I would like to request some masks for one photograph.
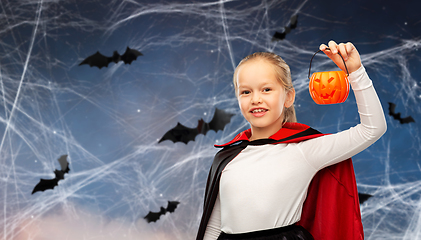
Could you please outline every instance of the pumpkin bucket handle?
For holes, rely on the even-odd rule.
[[[310,61],[309,71],[308,78],[310,79],[311,68],[311,64],[313,59],[317,53],[321,52],[323,50],[318,50],[312,57]],[[346,70],[347,72],[347,76],[349,76],[349,73],[347,67],[345,63],[345,61],[340,53],[338,51],[338,53],[342,59]],[[326,50],[330,50],[331,49],[327,47]]]

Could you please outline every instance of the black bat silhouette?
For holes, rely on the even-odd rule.
[[[360,205],[361,204],[363,203],[371,197],[372,197],[372,195],[363,193],[358,193],[359,201]]]
[[[167,208],[165,208],[161,207],[159,212],[152,212],[150,211],[144,218],[148,223],[152,222],[156,222],[160,217],[161,215],[165,215],[168,212],[172,213],[180,202],[176,201],[168,201],[168,203]]]
[[[108,64],[112,62],[118,63],[118,62],[122,61],[126,64],[130,64],[133,62],[132,61],[136,60],[138,56],[142,56],[143,54],[135,49],[131,49],[127,47],[125,52],[122,56],[116,51],[114,51],[113,56],[109,57],[103,55],[98,51],[94,54],[88,57],[79,64],[79,66],[85,64],[89,64],[90,67],[96,66],[100,69],[103,67],[108,67]]]
[[[163,137],[159,141],[159,143],[166,140],[170,140],[174,142],[182,142],[186,144],[190,141],[194,141],[196,136],[199,134],[206,134],[209,130],[213,130],[216,132],[219,130],[223,130],[226,125],[230,122],[231,117],[235,115],[216,108],[214,115],[211,121],[207,123],[202,119],[199,120],[196,128],[189,128],[179,123],[173,128],[165,133]]]
[[[285,39],[286,35],[290,33],[291,29],[295,29],[297,27],[297,23],[298,15],[294,14],[290,19],[289,25],[285,26],[283,32],[277,32],[277,30],[273,36],[272,41],[282,40]]]
[[[394,119],[399,120],[400,124],[410,123],[411,122],[415,122],[415,120],[410,116],[403,118],[401,117],[401,113],[395,113],[396,104],[392,103],[393,102],[388,102],[389,106],[389,114],[391,117],[392,115]]]
[[[57,170],[57,169],[54,171],[55,175],[55,179],[40,179],[40,181],[34,188],[32,192],[32,194],[39,191],[44,191],[48,189],[54,189],[54,187],[58,185],[58,181],[63,180],[64,178],[64,174],[69,172],[70,170],[68,166],[69,166],[69,162],[67,160],[67,156],[69,155],[63,155],[57,160],[60,164],[61,168],[61,170]]]

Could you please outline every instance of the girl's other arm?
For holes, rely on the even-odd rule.
[[[209,220],[204,237],[204,240],[216,240],[219,236],[221,232],[221,215],[220,204],[219,193],[218,196],[215,202],[214,209],[213,207],[212,213]]]

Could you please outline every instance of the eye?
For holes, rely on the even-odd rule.
[[[245,95],[250,94],[250,91],[246,90],[243,90],[241,93],[241,95]]]
[[[335,78],[332,77],[328,79],[328,83],[331,83]]]
[[[263,92],[267,92],[271,91],[271,88],[265,88],[264,87]]]

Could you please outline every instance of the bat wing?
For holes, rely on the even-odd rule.
[[[144,218],[148,223],[153,222],[157,222],[155,221],[159,220],[160,216],[166,213],[166,211],[162,206],[160,212],[152,212],[150,211]]]
[[[393,102],[388,102],[389,106],[389,114],[390,116],[394,116],[395,114],[395,110],[396,104],[392,103]]]
[[[99,68],[100,69],[103,67],[108,67],[108,65],[112,60],[112,58],[104,56],[98,50],[96,53],[88,57],[78,65],[88,64],[91,67],[95,66]]]
[[[286,35],[286,32],[285,31],[281,33],[276,31],[272,38],[272,41],[281,40],[285,39]]]
[[[400,120],[402,119],[401,116],[400,112],[398,113],[395,112],[396,104],[389,102],[389,115],[393,117],[396,120],[402,121]]]
[[[144,218],[148,223],[152,222],[156,222],[160,217],[161,216],[160,212],[149,212]]]
[[[225,126],[229,123],[231,119],[235,114],[230,113],[226,112],[223,110],[216,108],[215,111],[214,115],[212,119],[209,123],[209,130],[213,130],[216,132],[220,130],[223,130]]]
[[[400,123],[403,124],[412,122],[416,122],[415,121],[412,117],[413,116],[407,116],[409,117],[402,118],[400,119]]]
[[[189,128],[179,123],[178,123],[176,127],[173,128],[164,134],[164,135],[159,141],[159,143],[166,140],[170,140],[174,142],[182,142],[186,144],[190,141],[194,141],[199,132],[196,128]]]
[[[40,181],[34,188],[32,192],[32,194],[39,191],[44,191],[48,189],[54,189],[54,187],[58,185],[58,179],[40,179]]]
[[[293,15],[290,20],[290,27],[291,29],[295,29],[297,25],[297,21],[298,15]]]
[[[140,52],[134,49],[129,49],[131,48],[127,47],[125,52],[122,56],[121,54],[121,60],[124,61],[125,64],[131,64],[132,62],[132,61],[136,60],[138,56],[140,56],[144,55]]]
[[[174,210],[178,207],[176,206],[181,202],[175,201],[168,201],[168,205],[166,209],[166,211],[171,213],[175,211]]]
[[[361,205],[363,203],[371,197],[372,197],[372,195],[363,193],[358,193],[359,201]]]
[[[65,172],[63,173],[68,173],[70,170],[68,166],[69,166],[69,162],[67,160],[68,155],[63,155],[58,159],[58,163],[59,162],[61,167],[61,171]]]

